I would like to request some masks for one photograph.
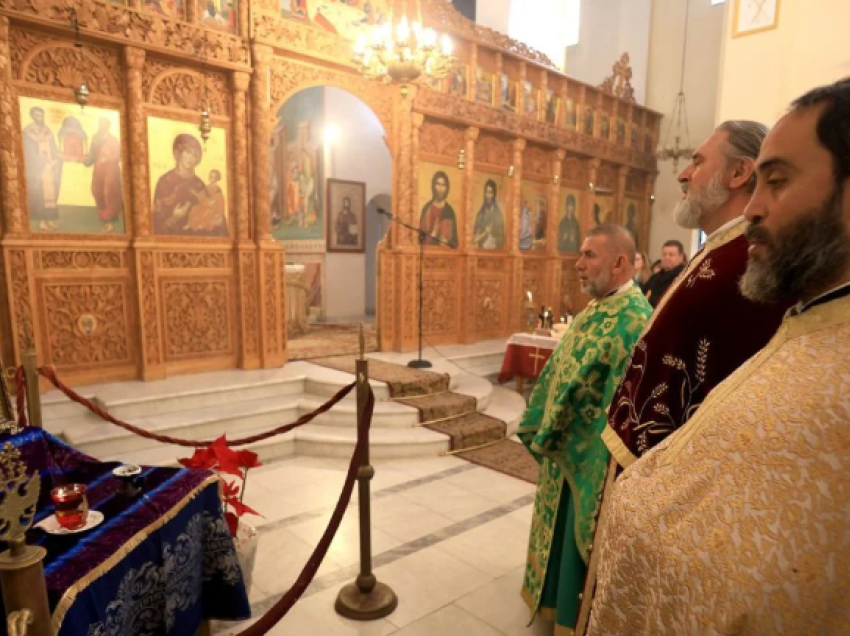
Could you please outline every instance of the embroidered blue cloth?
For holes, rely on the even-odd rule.
[[[29,428],[18,434],[0,437],[0,443],[10,442],[19,450],[29,472],[39,469],[42,481],[36,523],[55,512],[49,495],[52,488],[65,483],[85,483],[90,509],[104,513],[104,522],[87,532],[69,535],[51,535],[36,527],[27,532],[27,543],[44,547],[47,551],[44,567],[54,629],[58,636],[120,636],[140,634],[182,636],[195,634],[205,619],[238,620],[250,617],[250,608],[235,548],[224,518],[216,479],[207,471],[171,468],[143,468],[141,492],[134,496],[119,493],[120,482],[111,472],[119,464],[100,462],[76,450],[42,430]],[[5,636],[5,624],[0,631]]]

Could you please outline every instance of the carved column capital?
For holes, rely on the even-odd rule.
[[[144,67],[146,55],[146,50],[128,46],[124,48],[124,57],[127,69],[141,71]]]
[[[412,116],[412,125],[414,129],[419,130],[423,126],[424,122],[424,114],[418,112],[414,112]]]
[[[231,84],[234,91],[241,92],[247,92],[250,85],[251,76],[248,72],[235,71],[231,76]]]
[[[562,148],[561,148],[554,150],[554,157],[557,162],[562,163],[564,160],[566,156],[566,150]]]
[[[477,127],[467,127],[465,130],[465,138],[469,143],[469,141],[474,142],[479,138],[480,133],[480,129]],[[467,149],[467,154],[469,154],[468,151]]]
[[[517,154],[522,154],[528,144],[524,138],[518,138],[513,141],[512,146],[514,153],[516,159]]]
[[[272,58],[273,50],[271,46],[263,44],[255,43],[252,46],[252,58],[255,69],[258,69],[267,67]]]

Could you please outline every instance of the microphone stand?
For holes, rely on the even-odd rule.
[[[419,249],[418,282],[419,310],[418,320],[419,324],[418,347],[418,358],[408,362],[408,367],[416,369],[430,368],[433,366],[431,362],[422,358],[423,339],[423,289],[424,289],[423,278],[424,245],[427,240],[455,249],[450,243],[442,239],[432,236],[427,232],[418,227],[412,226],[397,216],[385,210],[378,208],[378,213],[384,215],[392,221],[418,235]]]

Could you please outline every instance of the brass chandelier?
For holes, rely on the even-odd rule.
[[[400,19],[394,24],[392,18],[386,23],[371,28],[369,32],[360,35],[354,45],[354,60],[366,77],[380,80],[387,84],[394,83],[401,85],[402,94],[406,94],[408,85],[421,77],[440,79],[447,76],[455,61],[452,55],[452,40],[446,35],[439,36],[433,28],[423,28],[418,0],[416,4],[416,19],[410,22],[405,0]]]

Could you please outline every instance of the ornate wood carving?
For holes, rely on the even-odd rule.
[[[107,2],[91,0],[0,0],[0,9],[11,12],[24,19],[31,18],[50,21],[57,27],[70,30],[68,10],[75,9],[82,33],[118,42],[131,43],[143,42],[154,48],[165,49],[174,54],[185,57],[198,55],[202,58],[230,67],[248,66],[249,61],[247,45],[240,37],[210,30],[194,24],[161,16],[155,13]]]
[[[19,148],[16,135],[8,134],[8,128],[15,126],[17,107],[15,100],[15,92],[11,84],[12,72],[9,19],[0,15],[0,122],[4,122],[0,135],[0,205],[2,205],[2,225],[7,233],[18,234],[23,233],[26,225],[25,215],[20,197],[22,186],[18,169]]]
[[[606,164],[602,164],[599,168],[597,172],[595,184],[597,188],[602,188],[607,190],[614,191],[617,189],[618,179],[617,169],[613,166]]]
[[[264,261],[264,276],[263,280],[264,290],[264,310],[266,323],[265,336],[266,334],[265,347],[267,352],[274,354],[281,350],[281,344],[279,336],[280,325],[283,321],[278,318],[277,288],[278,272],[276,253],[264,253],[263,257]]]
[[[475,281],[474,307],[475,319],[474,325],[476,332],[502,332],[505,327],[503,323],[504,307],[504,281],[500,279],[484,279]]]
[[[267,15],[256,13],[253,16],[254,36],[255,40],[272,45],[279,48],[309,54],[317,58],[331,60],[345,64],[351,64],[351,43],[343,38],[331,33],[307,24],[300,24],[294,21],[282,19],[278,16]],[[276,13],[280,12],[278,5]]]
[[[243,332],[243,348],[245,356],[255,356],[259,354],[259,313],[257,291],[257,260],[256,253],[252,251],[245,251],[240,254],[241,296],[241,308]]]
[[[161,281],[162,289],[166,359],[171,360],[192,357],[229,354],[232,350],[232,325],[229,310],[231,302],[228,280],[214,280],[200,281],[185,279],[165,279]]]
[[[188,268],[223,269],[231,267],[230,257],[230,253],[212,252],[159,252],[159,266],[162,268],[171,268],[184,269]]]
[[[420,152],[423,154],[439,156],[447,159],[452,163],[456,162],[460,150],[465,148],[463,129],[431,121],[426,119],[421,127],[420,136]]]
[[[149,192],[147,138],[146,122],[144,108],[143,80],[146,54],[144,50],[128,47],[123,50],[127,76],[127,124],[134,161],[130,164],[132,191],[133,229],[136,237],[144,237],[151,234],[150,196]]]
[[[74,367],[132,362],[131,337],[129,331],[127,289],[126,282],[93,282],[69,281],[55,282],[42,281],[40,288],[40,300],[41,312],[44,317],[44,343],[47,348],[45,360],[59,367]]]
[[[511,164],[510,142],[494,135],[490,134],[482,133],[479,138],[475,146],[475,159],[477,163],[481,163],[493,166],[506,167]]]
[[[505,272],[505,260],[501,258],[496,259],[490,258],[479,258],[477,261],[477,269],[483,272]]]
[[[423,332],[427,334],[450,333],[457,331],[457,295],[454,281],[442,278],[423,281]]]
[[[552,179],[551,168],[552,159],[551,150],[537,146],[529,145],[525,150],[523,161],[523,171],[525,175],[532,175],[546,179]]]
[[[428,257],[426,256],[423,263],[423,269],[425,272],[442,271],[453,271],[457,266],[456,260],[452,258],[442,258]]]
[[[147,365],[154,366],[161,364],[162,360],[160,348],[158,303],[155,271],[154,256],[153,252],[145,251],[138,255],[140,287],[139,291],[142,322],[142,328],[144,352],[144,358]]]
[[[92,92],[117,97],[122,95],[124,80],[122,70],[116,50],[89,45],[77,48],[71,41],[53,39],[45,35],[26,30],[11,30],[13,74],[16,79],[43,86],[50,86],[75,90],[84,80]]]
[[[15,333],[17,340],[17,350],[21,351],[30,343],[34,343],[33,332],[33,313],[30,299],[29,278],[29,269],[27,255],[24,250],[15,249],[6,252],[8,257],[7,274],[11,280],[10,286],[11,290],[13,315],[15,326]]]
[[[252,157],[253,161],[252,182],[254,193],[268,193],[270,189],[270,153],[269,144],[271,137],[269,94],[270,96],[270,84],[269,73],[271,57],[271,48],[255,44],[253,49],[255,70],[251,82],[252,132]],[[271,240],[271,208],[268,196],[256,196],[253,198],[254,210],[255,238],[259,241]]]
[[[120,269],[126,267],[121,252],[108,251],[48,250],[44,250],[39,254],[35,264],[37,268],[46,270],[57,269],[63,270],[74,269]]]
[[[632,75],[629,55],[626,51],[612,67],[613,75],[606,77],[599,87],[605,92],[622,100],[628,103],[636,103],[633,87],[630,82]]]
[[[639,195],[642,195],[644,191],[646,178],[646,174],[641,172],[632,171],[627,175],[625,191],[632,193]]]
[[[562,163],[562,180],[583,187],[587,186],[589,182],[588,173],[588,167],[586,161],[580,158],[572,156],[567,156]]]
[[[250,77],[247,73],[235,72],[231,78],[233,90],[233,117],[232,128],[233,152],[236,165],[241,167],[235,171],[235,191],[247,195],[234,197],[234,211],[236,218],[237,240],[246,241],[250,239],[250,205],[248,193],[250,189],[247,166],[250,161],[248,148],[247,125],[247,92],[250,82]]]
[[[145,95],[148,103],[192,111],[200,111],[206,101],[208,101],[211,114],[230,117],[230,92],[227,80],[221,73],[202,72],[158,62],[148,65],[147,71],[149,78],[152,73],[157,72],[150,80]]]

